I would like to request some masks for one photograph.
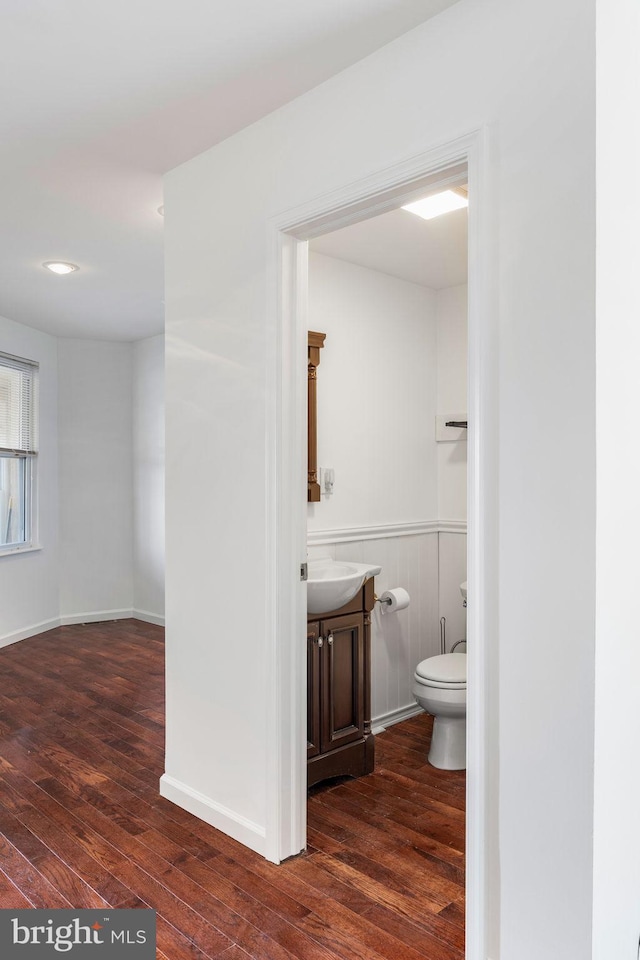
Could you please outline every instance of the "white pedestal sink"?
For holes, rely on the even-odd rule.
[[[367,578],[377,575],[381,572],[381,566],[325,558],[309,561],[308,566],[307,595],[307,610],[309,614],[324,614],[338,609],[353,599]]]

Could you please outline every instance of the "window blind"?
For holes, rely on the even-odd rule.
[[[22,456],[36,455],[38,447],[38,364],[31,361],[0,353],[0,453]]]

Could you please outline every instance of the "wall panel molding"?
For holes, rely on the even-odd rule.
[[[371,526],[308,531],[307,536],[307,541],[310,546],[318,546],[326,544],[330,544],[403,537],[437,533],[467,533],[467,520],[423,520],[405,523]]]

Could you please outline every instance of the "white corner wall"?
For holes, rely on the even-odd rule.
[[[266,628],[271,630],[273,544],[266,537],[272,505],[265,497],[275,406],[269,376],[277,348],[275,327],[265,305],[272,280],[267,238],[268,220],[475,129],[484,131],[481,200],[485,216],[480,240],[487,268],[476,293],[486,311],[480,338],[495,374],[483,387],[487,435],[498,438],[485,476],[494,473],[484,506],[485,616],[492,628],[483,639],[488,672],[488,820],[484,837],[487,934],[479,956],[500,960],[584,960],[591,951],[593,788],[595,507],[594,340],[594,2],[581,0],[461,0],[452,8],[299,99],[169,174],[165,181],[167,316],[167,771],[177,799],[262,850],[267,839],[267,791],[274,773],[267,766]],[[560,408],[571,431],[549,430]]]
[[[58,345],[59,383],[59,425],[60,496],[59,507],[60,539],[60,614],[63,619],[112,618],[131,615],[133,605],[132,494],[133,457],[132,452],[132,377],[131,344],[61,338]]]
[[[58,542],[58,455],[57,438],[58,424],[57,411],[58,395],[57,342],[55,338],[0,316],[0,351],[36,361],[40,364],[40,447],[37,464],[38,534],[39,551],[0,556],[0,646],[38,633],[57,625],[59,613],[58,578],[59,551]]]
[[[163,335],[133,343],[59,339],[0,317],[0,350],[40,362],[40,450],[37,467],[39,550],[0,557],[0,646],[69,622],[134,616],[161,624],[164,618],[164,365]]]
[[[164,617],[164,339],[162,335],[133,343],[65,339],[59,340],[60,543],[60,613],[63,620],[134,617],[162,624]]]
[[[133,448],[133,601],[135,615],[142,619],[159,623],[164,623],[164,465],[165,453],[164,430],[164,334],[136,342],[132,345]]]

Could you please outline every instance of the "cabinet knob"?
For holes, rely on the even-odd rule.
[[[320,648],[323,646],[323,638],[324,637],[320,636],[317,641],[319,649]]]
[[[327,641],[329,645],[333,645],[333,643],[334,639],[333,634],[329,634],[327,638]]]

